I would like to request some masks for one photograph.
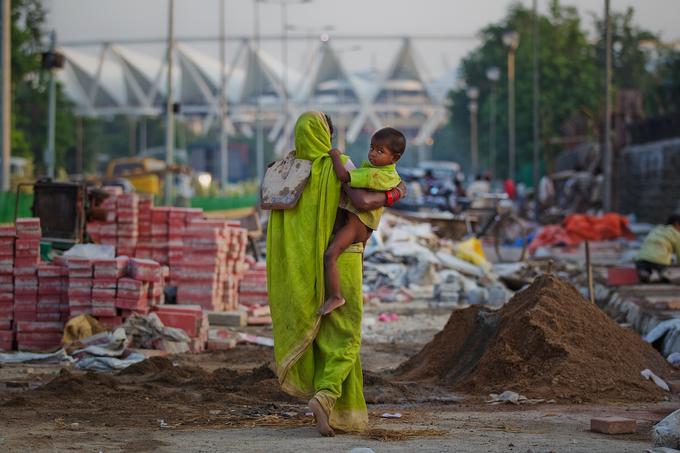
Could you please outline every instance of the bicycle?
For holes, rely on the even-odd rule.
[[[511,261],[502,246],[509,243],[515,244],[519,241],[521,245],[520,257],[516,261],[523,261],[526,253],[528,228],[524,220],[513,212],[513,204],[506,194],[479,194],[475,200],[481,200],[482,207],[474,207],[474,201],[465,212],[468,234],[479,239],[490,235],[493,239],[494,251],[500,263]]]

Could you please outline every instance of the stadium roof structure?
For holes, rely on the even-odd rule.
[[[430,144],[432,135],[446,118],[445,93],[454,86],[452,74],[446,74],[439,80],[429,79],[410,39],[404,37],[388,68],[381,71],[351,73],[344,67],[340,52],[329,42],[320,42],[306,67],[284,69],[282,62],[258,47],[249,38],[239,41],[233,59],[222,67],[219,60],[200,51],[187,43],[176,43],[174,47],[173,80],[175,101],[181,104],[182,116],[201,119],[205,131],[219,122],[220,112],[220,83],[224,74],[228,117],[225,122],[230,132],[250,133],[258,115],[277,150],[282,150],[290,141],[295,119],[303,111],[311,109],[323,110],[331,115],[349,143],[354,142],[362,131],[370,132],[387,124],[404,129],[415,145]],[[82,52],[75,46],[61,47],[66,59],[65,69],[58,74],[66,93],[76,105],[78,114],[88,116],[162,116],[165,108],[167,63],[165,59],[150,56],[133,49],[131,45],[102,43],[96,56]]]

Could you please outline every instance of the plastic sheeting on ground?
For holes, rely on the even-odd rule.
[[[583,214],[574,214],[567,217],[562,225],[547,225],[543,227],[532,241],[528,248],[530,253],[534,253],[538,247],[549,245],[577,245],[586,240],[595,241],[616,239],[621,237],[630,238],[634,237],[629,228],[629,222],[627,218],[617,213],[608,213],[601,216],[594,216]]]

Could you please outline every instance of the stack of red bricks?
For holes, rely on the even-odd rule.
[[[239,302],[239,284],[245,272],[250,266],[246,261],[246,250],[248,242],[248,230],[240,227],[240,222],[228,222],[230,235],[228,240],[227,273],[224,290],[224,304],[226,310],[233,310],[237,309]]]
[[[13,349],[14,337],[13,325],[14,313],[14,285],[13,278],[14,256],[14,250],[16,230],[14,225],[0,225],[0,351]]]
[[[253,263],[251,268],[245,271],[240,282],[239,293],[239,304],[246,306],[255,306],[268,305],[267,281],[266,274],[266,264],[262,262],[260,263]]]
[[[112,186],[108,186],[103,188],[109,195],[98,207],[105,211],[105,219],[101,221],[92,221],[87,223],[87,232],[91,239],[96,242],[105,245],[110,245],[114,247],[118,245],[117,207],[117,197],[122,196],[123,192],[122,187]]]
[[[38,267],[38,289],[37,312],[37,321],[56,322],[67,322],[70,312],[69,301],[67,292],[68,284],[68,270],[65,266],[61,265],[45,263],[40,263]]]
[[[117,210],[116,214],[117,220],[117,244],[116,255],[121,256],[134,256],[138,238],[138,210],[139,196],[135,193],[129,193],[118,196],[116,200],[117,204]]]
[[[226,277],[227,236],[228,232],[227,224],[224,220],[208,219],[192,219],[185,231],[184,245],[181,257],[173,255],[173,260],[180,263],[170,268],[171,281],[177,283],[177,299],[179,303],[198,305],[208,310],[223,311],[225,307],[223,302],[224,284]]]
[[[16,221],[15,257],[13,270],[14,280],[14,316],[17,348],[23,350],[41,350],[54,348],[60,344],[63,327],[68,315],[65,311],[63,276],[63,270],[49,269],[42,268],[40,264],[40,241],[41,235],[40,220],[36,218],[23,218]],[[39,289],[42,280],[42,290]]]
[[[190,350],[193,352],[204,352],[208,340],[209,324],[207,314],[199,305],[160,305],[155,307],[154,311],[166,327],[181,328],[191,338]]]
[[[150,259],[169,267],[169,285],[178,287],[177,302],[181,304],[199,304],[209,310],[234,310],[238,307],[239,283],[244,271],[249,267],[245,263],[245,252],[248,238],[246,229],[241,228],[239,222],[203,218],[203,210],[197,208],[153,207],[151,199],[119,194],[117,190],[112,190],[108,199],[100,206],[115,210],[112,216],[107,215],[107,222],[88,222],[88,229],[93,228],[95,234],[90,234],[94,239],[99,238],[101,243],[115,243],[118,255],[124,254],[143,259]]]

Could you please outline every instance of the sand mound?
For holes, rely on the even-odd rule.
[[[164,370],[168,370],[174,368],[173,362],[168,358],[160,356],[154,356],[146,359],[140,362],[131,365],[117,373],[120,375],[142,375],[156,373]]]
[[[398,379],[408,381],[430,380],[451,386],[460,391],[483,394],[508,390],[519,392],[529,397],[552,398],[563,401],[636,401],[657,400],[669,395],[639,375],[647,367],[663,378],[671,378],[675,373],[661,355],[634,332],[620,327],[596,306],[586,301],[572,285],[553,276],[545,275],[537,278],[531,286],[515,295],[507,305],[495,312],[476,307],[453,312],[444,329],[416,355],[400,366],[396,372]]]

